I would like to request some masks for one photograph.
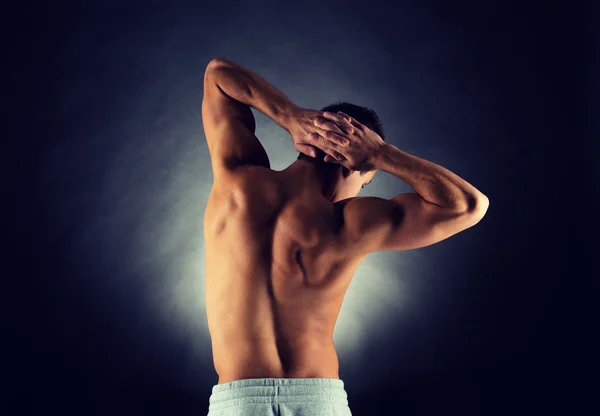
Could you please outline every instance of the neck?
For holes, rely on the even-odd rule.
[[[342,199],[338,188],[341,180],[340,171],[341,167],[315,159],[298,159],[283,171],[293,179],[294,187],[301,189],[319,193],[321,194],[332,203]]]

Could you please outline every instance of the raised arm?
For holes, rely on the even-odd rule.
[[[251,164],[270,167],[269,159],[261,143],[255,135],[255,120],[250,107],[254,107],[268,116],[285,129],[288,122],[288,114],[293,105],[284,95],[259,76],[231,61],[221,58],[215,58],[208,63],[204,76],[204,95],[202,105],[202,115],[204,130],[210,153],[215,181],[217,182],[222,178],[227,178],[228,174],[239,166]]]
[[[447,169],[434,163],[409,154],[384,141],[374,132],[350,117],[345,120],[339,115],[326,114],[326,118],[339,124],[350,122],[355,128],[356,134],[343,135],[351,141],[348,146],[328,145],[332,150],[338,152],[343,159],[341,164],[352,170],[382,170],[402,179],[414,188],[415,193],[400,194],[388,200],[379,198],[355,198],[347,202],[344,208],[344,217],[346,237],[358,243],[356,246],[367,252],[389,250],[405,250],[427,246],[441,241],[478,223],[486,213],[489,203],[486,196],[466,181]],[[328,130],[328,120],[320,119],[316,124],[321,129]]]
[[[312,156],[316,154],[316,149],[308,141],[309,133],[314,130],[313,121],[320,113],[316,111],[302,108],[296,105],[286,96],[274,86],[257,74],[232,61],[222,58],[213,58],[206,67],[204,79],[204,96],[202,104],[202,116],[205,134],[211,157],[215,182],[222,178],[227,178],[230,172],[242,165],[253,165],[270,166],[268,157],[261,143],[255,135],[255,120],[250,107],[253,107],[267,116],[291,135],[296,151]],[[343,132],[336,127],[335,131]]]
[[[435,244],[477,224],[484,216],[489,205],[488,198],[465,180],[448,170],[436,164],[407,153],[387,143],[374,160],[375,168],[389,173],[405,181],[414,188],[415,193],[399,194],[388,200],[377,198],[357,198],[346,206],[345,218],[355,235],[369,236],[371,240],[366,246],[369,251],[407,250]]]

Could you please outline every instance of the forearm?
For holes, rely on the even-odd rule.
[[[487,204],[487,197],[466,181],[442,166],[407,153],[390,144],[385,144],[375,160],[375,168],[389,173],[401,179],[411,185],[420,196],[427,201],[436,205],[463,213],[471,212],[481,208]]]
[[[294,113],[300,108],[292,103],[289,98],[262,77],[243,67],[231,61],[221,58],[216,58],[211,61],[207,68],[206,76],[213,76],[219,87],[224,93],[235,100],[247,105],[253,107],[270,118],[281,127],[288,131],[290,128],[290,123]]]

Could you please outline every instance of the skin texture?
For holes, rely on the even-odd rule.
[[[206,307],[215,367],[220,383],[249,378],[339,378],[338,360],[333,341],[333,331],[347,288],[358,265],[371,252],[383,250],[404,250],[433,244],[476,224],[486,214],[487,198],[464,180],[439,166],[407,154],[390,145],[379,145],[377,138],[351,118],[336,119],[313,110],[300,109],[262,78],[230,61],[216,58],[208,66],[204,77],[203,123],[210,152],[214,178],[204,217],[206,261]],[[311,158],[297,160],[283,171],[271,171],[267,155],[255,134],[255,121],[249,106],[257,108],[290,133],[297,151],[307,154],[318,147],[340,163],[329,163]],[[403,194],[390,199],[357,196],[363,184],[371,181],[377,169],[387,171],[410,183],[418,193]],[[342,138],[350,142],[343,147]]]

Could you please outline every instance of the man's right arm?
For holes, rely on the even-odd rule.
[[[409,154],[383,141],[379,135],[353,118],[341,112],[337,114],[326,112],[315,120],[316,132],[310,134],[314,143],[338,155],[336,162],[351,170],[360,171],[382,170],[403,180],[412,186],[416,192],[397,195],[389,200],[374,197],[352,198],[343,205],[344,227],[344,240],[363,254],[374,251],[405,250],[423,247],[439,242],[478,223],[485,214],[489,205],[488,198],[466,181],[448,170],[436,164]],[[336,133],[331,129],[334,124],[340,126],[354,126],[354,133]],[[340,139],[346,139],[348,144],[343,146],[333,143],[330,138],[336,137]],[[334,161],[330,156],[326,156],[325,161]]]
[[[392,145],[386,143],[373,161],[375,168],[389,173],[403,180],[412,186],[416,192],[400,194],[388,200],[374,197],[356,198],[349,202],[344,209],[344,219],[347,229],[346,236],[358,244],[354,245],[364,252],[381,251],[410,250],[434,244],[460,232],[478,223],[484,216],[489,205],[488,198],[465,180],[439,165],[404,152]]]
[[[442,166],[407,153],[387,143],[374,161],[375,168],[391,174],[403,180],[414,188],[415,193],[400,194],[389,200],[398,207],[397,211],[402,213],[402,221],[392,228],[382,243],[381,250],[394,250],[427,246],[441,241],[478,223],[486,214],[489,204],[488,198],[468,182]]]
[[[407,153],[390,144],[385,144],[375,158],[373,163],[376,169],[389,173],[403,180],[413,187],[416,193],[426,202],[447,211],[457,214],[472,214],[483,216],[489,204],[486,196],[469,183],[444,167]]]

